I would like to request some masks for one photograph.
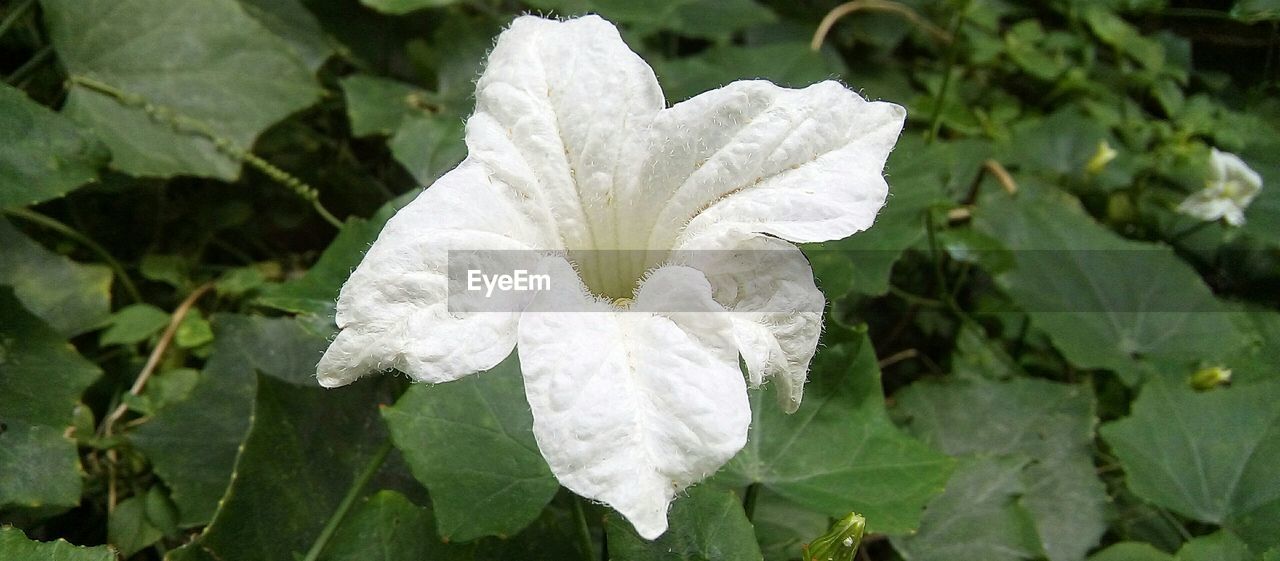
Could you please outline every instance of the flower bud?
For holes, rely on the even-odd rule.
[[[828,532],[802,547],[804,561],[852,561],[861,543],[865,529],[865,518],[857,513],[850,513],[832,525]]]
[[[1232,373],[1231,369],[1219,366],[1213,366],[1200,369],[1190,377],[1190,386],[1197,391],[1206,391],[1211,390],[1217,387],[1230,384]]]

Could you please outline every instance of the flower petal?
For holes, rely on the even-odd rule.
[[[349,383],[370,372],[396,368],[418,380],[433,383],[452,380],[496,365],[510,353],[515,343],[517,314],[494,312],[456,315],[448,310],[448,263],[450,250],[477,249],[527,249],[545,239],[547,233],[519,210],[505,193],[505,186],[490,179],[483,168],[470,159],[445,175],[392,218],[341,290],[335,319],[341,331],[316,367],[320,384],[331,388]]]
[[[652,227],[643,229],[648,238],[636,247],[652,248],[673,247],[678,236],[691,237],[710,229],[735,228],[746,233],[766,233],[801,243],[843,238],[870,226],[887,195],[887,185],[882,175],[883,165],[903,126],[906,112],[899,106],[882,102],[869,102],[838,83],[827,81],[800,90],[783,88],[764,81],[742,81],[695,97],[662,112],[654,121],[648,140],[649,159],[644,174],[634,185],[638,215],[654,217]]]
[[[711,297],[711,288],[699,271],[674,265],[657,270],[645,280],[630,311],[621,311],[591,297],[582,285],[540,293],[519,321],[519,355],[539,447],[559,482],[580,495],[609,504],[631,521],[640,535],[651,540],[665,532],[667,506],[682,489],[716,471],[745,445],[751,415],[728,316]],[[566,278],[572,273],[569,264],[559,259],[551,278]]]
[[[477,86],[476,109],[467,126],[467,143],[470,153],[516,189],[534,208],[545,209],[547,219],[558,228],[562,244],[555,248],[607,248],[618,237],[615,198],[615,177],[630,177],[641,160],[633,138],[666,103],[651,68],[622,41],[614,25],[596,16],[559,21],[528,16],[519,18],[499,37]]]

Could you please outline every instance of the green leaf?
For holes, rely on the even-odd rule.
[[[1178,552],[1176,557],[1176,561],[1251,561],[1258,559],[1241,540],[1228,532],[1219,532],[1206,536],[1198,537],[1186,543]]]
[[[794,87],[804,87],[828,78],[843,71],[843,67],[838,58],[832,58],[821,52],[814,53],[805,41],[789,41],[757,46],[746,47],[729,45],[712,47],[694,56],[668,61],[652,60],[669,102],[677,102],[748,76],[770,80],[780,85]]]
[[[1275,466],[1280,464],[1280,382],[1268,382],[1198,393],[1181,384],[1152,383],[1145,385],[1127,418],[1104,425],[1101,431],[1125,469],[1128,485],[1139,497],[1183,515],[1230,529],[1257,550],[1280,544],[1280,479],[1275,477]]]
[[[406,121],[388,143],[396,160],[405,167],[419,184],[425,186],[429,185],[465,158],[467,149],[463,143],[463,121],[455,117],[442,115],[429,118],[416,118]]]
[[[245,12],[288,43],[292,50],[312,72],[316,72],[334,52],[318,21],[299,0],[238,0],[243,7]]]
[[[331,319],[335,312],[335,304],[341,288],[354,268],[361,262],[365,253],[376,238],[388,219],[401,207],[417,195],[418,191],[412,191],[388,203],[367,220],[355,218],[350,219],[317,261],[303,277],[280,284],[265,287],[256,301],[260,304],[289,312],[314,314]]]
[[[234,0],[204,0],[192,3],[174,3],[167,0],[42,0],[47,27],[55,48],[73,83],[63,112],[92,129],[112,149],[112,168],[139,176],[195,175],[231,180],[238,176],[241,162],[217,147],[212,135],[229,142],[238,150],[248,150],[262,131],[279,120],[315,102],[320,92],[308,69],[286,43],[253,18]],[[106,88],[118,89],[115,96],[105,93]]]
[[[213,341],[214,337],[212,329],[208,321],[203,317],[203,313],[196,309],[192,309],[182,320],[175,332],[174,343],[181,348],[189,349],[201,346]]]
[[[414,385],[384,415],[394,441],[415,475],[430,491],[441,537],[449,541],[465,541],[488,535],[514,535],[536,518],[560,487],[541,456],[532,432],[533,418],[526,401],[518,360],[514,354],[487,372],[438,386]]]
[[[668,516],[670,527],[658,540],[650,541],[641,538],[627,522],[619,517],[610,517],[606,521],[610,559],[618,561],[749,561],[762,559],[750,522],[743,511],[740,498],[734,492],[705,485],[700,485],[689,489],[687,495],[675,501]]]
[[[308,550],[361,472],[368,466],[387,436],[377,413],[377,406],[391,398],[378,378],[334,391],[315,387],[300,387],[266,376],[259,376],[252,425],[236,464],[235,474],[212,521],[195,543],[202,556],[211,559],[252,559],[264,561],[292,561]]]
[[[360,0],[362,4],[384,13],[400,15],[421,9],[432,8],[437,8],[447,6],[457,3],[459,0]]]
[[[158,308],[149,304],[133,304],[117,311],[111,316],[109,326],[100,336],[99,344],[103,346],[135,344],[144,341],[164,328],[170,320],[169,314]]]
[[[431,117],[433,104],[430,92],[405,83],[372,75],[356,74],[342,78],[340,82],[346,101],[347,111],[353,134],[357,136],[393,135],[406,120]]]
[[[1137,542],[1121,542],[1113,545],[1089,557],[1087,561],[1174,561],[1174,557],[1153,547],[1149,544]]]
[[[1142,36],[1137,29],[1106,8],[1094,5],[1084,10],[1085,20],[1098,38],[1122,52],[1130,56],[1148,69],[1157,70],[1163,67],[1165,56],[1163,45],[1156,41]]]
[[[0,218],[0,259],[0,285],[10,285],[24,306],[64,336],[73,336],[97,328],[107,321],[110,305],[111,271],[106,266],[81,264],[49,251],[23,234],[4,219]]]
[[[86,134],[64,117],[29,99],[22,91],[0,83],[0,122],[5,123],[0,129],[0,144],[6,148],[0,152],[0,208],[31,205],[59,197],[84,184],[97,179],[97,170],[106,164],[110,157],[105,147],[91,136]]]
[[[180,513],[180,525],[187,528],[209,522],[231,477],[238,449],[249,427],[256,387],[256,371],[297,385],[314,386],[314,366],[327,344],[328,329],[313,320],[230,315],[216,315],[212,321],[215,336],[212,353],[196,385],[185,400],[162,409],[150,420],[129,435],[132,442],[147,456],[155,471],[171,489],[171,496]]]
[[[1106,507],[1108,500],[1105,488],[1096,475],[1092,460],[1093,429],[1095,421],[1093,398],[1085,387],[1021,378],[1003,382],[980,380],[949,380],[945,382],[917,382],[895,396],[912,432],[928,443],[953,455],[1003,458],[1020,465],[1019,484],[1006,490],[1017,498],[1020,514],[1030,518],[1037,536],[1036,549],[1043,549],[1051,561],[1081,560],[1106,530]],[[919,534],[903,542],[939,543],[952,530],[922,523]],[[1009,547],[1016,550],[1023,545],[1021,534],[1007,534],[1016,539]],[[954,477],[947,490],[958,489],[959,484]]]
[[[108,522],[108,542],[120,552],[121,556],[127,558],[160,540],[163,536],[161,531],[153,526],[148,520],[146,514],[146,501],[144,497],[135,496],[120,502],[110,514]]]
[[[325,561],[366,561],[373,559],[388,561],[437,561],[470,559],[465,548],[447,545],[436,537],[435,526],[431,510],[417,506],[398,492],[385,490],[378,492],[359,503],[346,515],[321,558]]]
[[[92,547],[79,547],[60,539],[53,542],[39,542],[28,539],[20,529],[4,525],[0,530],[0,559],[20,561],[116,561],[116,553],[106,546]]]
[[[1262,177],[1264,187],[1246,211],[1247,222],[1243,228],[1248,233],[1275,246],[1280,246],[1280,189],[1275,188],[1280,185],[1280,141],[1275,141],[1273,136],[1273,142],[1256,143],[1240,153],[1241,158]],[[1272,135],[1277,134],[1274,127],[1266,127],[1263,129]]]
[[[859,335],[854,342],[823,348],[814,362],[804,400],[796,413],[787,416],[777,405],[774,383],[751,393],[753,420],[747,445],[715,480],[723,484],[742,486],[756,483],[798,504],[830,516],[842,516],[853,510],[864,515],[872,532],[899,533],[913,530],[919,521],[920,512],[925,503],[941,491],[954,462],[899,431],[887,418],[874,349],[865,335]]]
[[[828,298],[835,299],[852,291],[873,296],[884,295],[889,289],[889,281],[892,268],[904,251],[921,240],[926,234],[925,220],[928,209],[947,201],[936,171],[926,163],[931,161],[921,141],[918,146],[914,136],[902,139],[902,144],[891,156],[888,174],[892,181],[889,198],[877,217],[874,227],[842,240],[805,245],[804,250],[811,263],[820,286]]]
[[[594,13],[614,22],[626,25],[629,30],[645,35],[664,30],[688,36],[712,39],[726,39],[734,32],[754,26],[774,22],[778,18],[771,10],[752,0],[660,0],[645,2],[636,2],[628,0],[531,0],[528,4],[559,16],[570,16]]]
[[[755,529],[756,536],[765,561],[790,561],[796,558],[803,545],[826,532],[830,525],[830,517],[802,507],[777,495],[767,489],[760,489],[751,519]]]
[[[82,482],[75,440],[64,435],[74,422],[75,411],[81,395],[100,375],[99,369],[81,356],[58,334],[36,317],[26,311],[8,288],[0,287],[0,510],[7,507],[36,508],[70,508],[80,503]]]
[[[1042,555],[1031,514],[1018,503],[1017,497],[1027,491],[1021,475],[1027,463],[1025,459],[1006,458],[976,458],[963,461],[947,485],[946,491],[930,503],[922,519],[920,533],[892,539],[893,546],[907,558],[916,561],[1012,561],[1037,558]]]
[[[1270,20],[1280,20],[1280,0],[1237,0],[1232,8],[1230,13],[1232,17],[1248,22],[1252,22]]]
[[[1066,194],[1039,194],[1026,188],[1015,198],[998,192],[986,197],[974,213],[976,229],[1000,241],[1008,250],[1015,266],[997,273],[997,281],[1071,362],[1085,368],[1109,368],[1125,373],[1182,377],[1175,369],[1165,369],[1159,373],[1147,373],[1148,360],[1180,361],[1190,368],[1200,361],[1235,355],[1248,341],[1194,269],[1180,259],[1166,246],[1125,240],[1095,222]]]

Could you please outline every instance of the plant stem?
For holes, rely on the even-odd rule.
[[[98,80],[84,76],[73,75],[69,78],[72,83],[112,98],[124,105],[140,109],[154,121],[168,125],[176,132],[197,135],[213,143],[217,150],[256,169],[311,203],[323,219],[339,230],[343,229],[343,222],[337,218],[320,203],[318,191],[310,185],[217,133],[212,127],[202,121],[181,114],[169,108],[152,104],[142,96],[130,93]]]
[[[588,561],[595,561],[593,540],[583,506],[584,498],[575,495],[573,503],[573,510],[580,547],[583,551],[584,558]]]
[[[761,484],[758,482],[753,482],[747,486],[743,500],[743,508],[747,518],[749,521],[753,520],[754,513]]]
[[[322,552],[349,510],[364,488],[384,463],[392,448],[391,440],[387,440],[375,453],[363,471],[352,484],[347,493],[305,556],[303,561],[316,561]]]
[[[84,246],[98,256],[114,273],[120,280],[121,285],[133,302],[142,302],[143,298],[124,268],[107,250],[83,234],[57,220],[26,208],[10,208],[2,210],[4,214],[19,218],[54,231]]]
[[[53,50],[51,45],[46,45],[37,51],[33,57],[12,72],[10,75],[5,78],[5,82],[15,86],[29,74],[52,57]]]
[[[0,36],[2,36],[22,17],[31,9],[36,0],[24,0],[15,6],[0,23]]]
[[[949,90],[955,63],[957,49],[953,43],[949,43],[945,64],[943,80],[940,86],[931,117],[929,134],[927,139],[930,144],[935,141],[940,131],[942,113]],[[950,31],[951,38],[958,37],[968,8],[967,2],[957,15]]]

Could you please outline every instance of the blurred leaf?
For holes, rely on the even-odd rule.
[[[1280,19],[1280,0],[1237,0],[1231,10],[1231,16],[1249,22]]]
[[[1003,382],[979,380],[950,380],[946,382],[917,382],[895,396],[912,432],[926,442],[953,455],[1006,458],[1021,465],[1018,485],[1007,488],[1036,529],[1036,550],[1044,550],[1051,561],[1080,561],[1106,530],[1107,491],[1097,477],[1092,460],[1093,427],[1095,422],[1093,398],[1084,387],[1021,378]],[[922,523],[919,533],[903,543],[941,543],[950,530]],[[947,485],[949,491],[958,485],[954,480]]]
[[[144,341],[164,328],[169,323],[170,315],[158,308],[149,304],[134,304],[119,310],[112,315],[109,321],[109,327],[101,333],[99,342],[101,346],[134,344]]]
[[[940,492],[954,462],[903,434],[889,420],[884,410],[884,402],[874,350],[865,335],[859,335],[854,342],[823,348],[813,363],[805,398],[797,412],[788,416],[776,406],[775,383],[751,392],[753,420],[747,446],[727,465],[715,481],[723,484],[741,486],[757,483],[800,505],[831,516],[842,516],[853,510],[866,516],[872,532],[899,533],[913,530],[919,521],[921,507]]]
[[[1137,542],[1121,542],[1113,545],[1089,557],[1087,561],[1174,561],[1174,557],[1153,547],[1149,544]]]
[[[130,439],[148,458],[156,472],[171,489],[171,497],[178,508],[182,527],[198,526],[209,521],[230,480],[240,444],[250,426],[257,371],[300,386],[314,386],[314,366],[327,344],[328,330],[314,320],[230,315],[213,316],[214,341],[212,354],[188,398],[159,411],[150,421],[130,433]]]
[[[689,488],[687,495],[675,501],[668,516],[670,527],[658,540],[650,541],[641,538],[627,522],[620,517],[611,517],[606,520],[610,558],[617,561],[743,561],[762,560],[762,555],[756,543],[752,525],[743,511],[739,497],[734,492],[705,485]]]
[[[1263,179],[1263,188],[1251,205],[1246,210],[1246,224],[1243,229],[1251,235],[1280,248],[1280,140],[1273,138],[1272,142],[1258,143],[1243,151],[1240,155]],[[1273,127],[1263,127],[1269,134],[1278,134]]]
[[[4,525],[0,530],[0,559],[19,561],[116,561],[116,553],[106,546],[94,547],[79,547],[60,539],[54,542],[39,542],[28,539],[20,529]]]
[[[361,471],[366,468],[387,436],[377,413],[377,406],[390,398],[376,379],[335,390],[312,387],[300,387],[258,374],[252,426],[244,442],[244,449],[236,462],[235,474],[209,526],[205,528],[193,546],[198,559],[251,559],[263,561],[291,561],[308,550]]]
[[[113,150],[112,168],[137,176],[197,175],[229,180],[238,177],[241,163],[218,148],[206,135],[175,129],[172,120],[196,120],[201,127],[247,151],[264,129],[292,113],[313,104],[320,93],[308,70],[286,44],[249,15],[236,0],[206,0],[190,3],[174,3],[167,0],[41,0],[48,30],[59,58],[74,82],[78,78],[92,79],[142,99],[125,103],[78,83],[72,87],[63,112],[92,129]],[[153,110],[149,116],[142,103],[150,104]],[[157,110],[169,117],[156,119]]]
[[[119,551],[121,556],[126,558],[130,557],[135,553],[157,542],[163,537],[162,532],[153,526],[147,519],[145,496],[134,496],[120,502],[109,515],[108,532],[107,541]]]
[[[1258,550],[1280,544],[1280,479],[1275,477],[1275,466],[1280,464],[1280,383],[1272,382],[1196,393],[1183,384],[1146,383],[1127,418],[1104,425],[1100,431],[1124,467],[1129,487],[1140,497],[1188,517],[1228,528]]]
[[[1027,463],[1024,458],[974,458],[962,462],[948,483],[945,492],[930,502],[921,521],[921,532],[892,539],[892,544],[908,558],[917,561],[1014,561],[1042,557],[1031,514],[1018,502],[1017,497],[1026,491],[1021,474]]]
[[[31,205],[59,197],[86,183],[97,180],[97,170],[106,164],[111,157],[105,147],[91,136],[84,133],[66,118],[31,100],[22,91],[0,83],[0,143],[6,150],[0,152],[0,208]]]
[[[0,285],[10,285],[24,306],[64,336],[72,336],[95,329],[107,321],[110,305],[111,272],[106,266],[81,264],[51,252],[24,235],[4,219],[0,218],[0,259]]]
[[[332,54],[333,50],[318,21],[298,0],[238,0],[247,14],[288,43],[292,50],[312,72],[317,71]]]
[[[186,291],[192,284],[190,277],[190,271],[191,265],[188,260],[178,255],[154,254],[148,254],[143,256],[139,266],[139,272],[145,278],[152,281],[162,282],[182,291]]]
[[[376,493],[359,503],[348,513],[332,538],[321,559],[325,561],[367,561],[371,559],[386,561],[438,561],[471,559],[467,549],[444,544],[437,536],[431,510],[417,506],[395,491],[384,490]]]
[[[176,507],[162,489],[158,486],[153,486],[146,492],[144,507],[147,522],[156,528],[163,534],[167,536],[175,536],[178,532],[178,515]]]
[[[1098,38],[1133,58],[1147,68],[1153,70],[1160,70],[1164,65],[1165,52],[1161,44],[1140,34],[1137,29],[1105,7],[1093,5],[1084,9],[1084,19]]]
[[[79,461],[75,441],[64,434],[72,425],[81,394],[102,374],[96,366],[83,358],[61,336],[26,310],[7,287],[0,287],[0,507],[41,508],[69,508],[79,505],[82,485]]]
[[[466,541],[486,535],[514,535],[536,518],[560,487],[539,452],[532,430],[533,418],[526,401],[518,360],[514,354],[488,371],[443,385],[412,385],[394,406],[382,412],[394,439],[416,477],[430,490],[440,535],[448,541]]]
[[[1046,331],[1057,348],[1074,364],[1088,368],[1110,368],[1125,373],[1142,372],[1144,358],[1193,362],[1234,355],[1246,342],[1231,317],[1194,270],[1165,246],[1125,240],[1090,219],[1073,199],[1065,195],[1041,195],[1025,189],[1015,198],[998,192],[986,197],[974,212],[975,228],[999,240],[1009,251],[1015,266],[998,274],[997,279],[1038,328]]]
[[[1241,540],[1228,532],[1219,532],[1210,535],[1198,537],[1187,542],[1178,552],[1176,557],[1176,561],[1251,561],[1257,558]]]
[[[459,0],[360,0],[361,3],[384,13],[399,15],[426,8],[435,8],[447,6],[457,3]]]
[[[174,342],[181,348],[195,348],[213,341],[214,337],[212,329],[209,323],[198,309],[192,309],[183,318],[174,335]]]

